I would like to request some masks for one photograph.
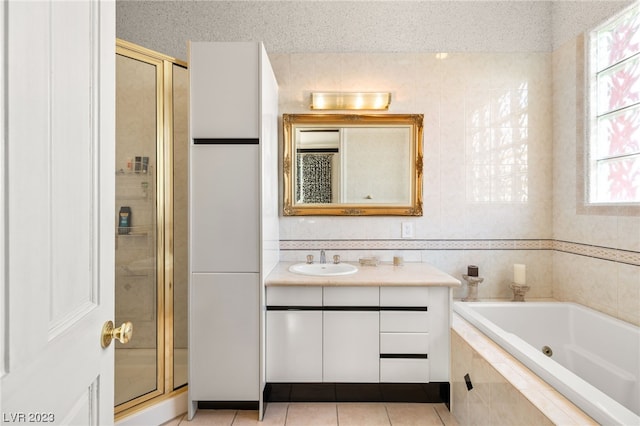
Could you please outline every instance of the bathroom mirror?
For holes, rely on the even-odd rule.
[[[422,216],[422,177],[423,159],[422,148],[423,114],[346,115],[342,114],[283,114],[283,129],[284,215],[290,216],[301,215],[387,215]]]

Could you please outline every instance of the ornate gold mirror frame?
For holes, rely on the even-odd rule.
[[[283,137],[284,141],[283,160],[284,203],[283,212],[284,216],[313,215],[351,216],[379,215],[408,216],[423,216],[422,190],[423,168],[423,114],[390,114],[368,115],[346,114],[283,114]],[[300,192],[299,173],[301,166],[297,162],[302,151],[323,153],[324,149],[302,149],[301,141],[297,140],[301,132],[336,132],[341,135],[335,136],[340,142],[330,151],[342,156],[345,150],[346,136],[341,136],[344,129],[363,128],[372,135],[372,151],[374,139],[378,146],[384,145],[384,132],[396,128],[403,128],[407,135],[406,142],[408,146],[408,160],[402,160],[403,164],[391,164],[386,157],[384,163],[375,163],[375,173],[387,180],[391,177],[389,173],[394,167],[398,170],[408,171],[407,187],[402,186],[402,192],[407,194],[406,200],[390,202],[376,202],[376,195],[364,195],[361,202],[343,201],[301,202],[295,194]],[[361,138],[360,144],[366,151],[367,141]],[[346,161],[344,156],[337,161]],[[373,168],[368,169],[370,175]]]

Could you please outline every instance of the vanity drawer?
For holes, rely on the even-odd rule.
[[[382,358],[380,361],[380,382],[409,383],[425,383],[429,382],[429,359],[413,359],[391,358]]]
[[[323,290],[324,306],[379,306],[379,287],[349,287],[324,287]]]
[[[382,310],[380,313],[380,332],[401,332],[410,333],[429,332],[429,313],[426,311],[388,311]]]
[[[266,302],[267,306],[289,306],[293,307],[300,306],[322,306],[322,287],[310,286],[268,286],[266,292]]]
[[[387,307],[394,307],[398,306],[407,307],[415,307],[420,306],[424,307],[428,306],[429,296],[429,287],[404,287],[384,286],[380,288],[380,306]]]
[[[429,333],[380,333],[380,354],[428,354],[429,350]]]

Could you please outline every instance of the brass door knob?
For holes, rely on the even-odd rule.
[[[102,331],[101,340],[101,344],[103,348],[107,348],[110,344],[113,339],[119,340],[121,343],[126,344],[131,340],[133,332],[133,324],[128,321],[124,323],[118,328],[114,328],[114,323],[111,321],[107,321],[104,325]]]

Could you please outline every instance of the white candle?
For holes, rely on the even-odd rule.
[[[514,283],[518,285],[525,285],[526,283],[526,266],[523,264],[514,264]]]

